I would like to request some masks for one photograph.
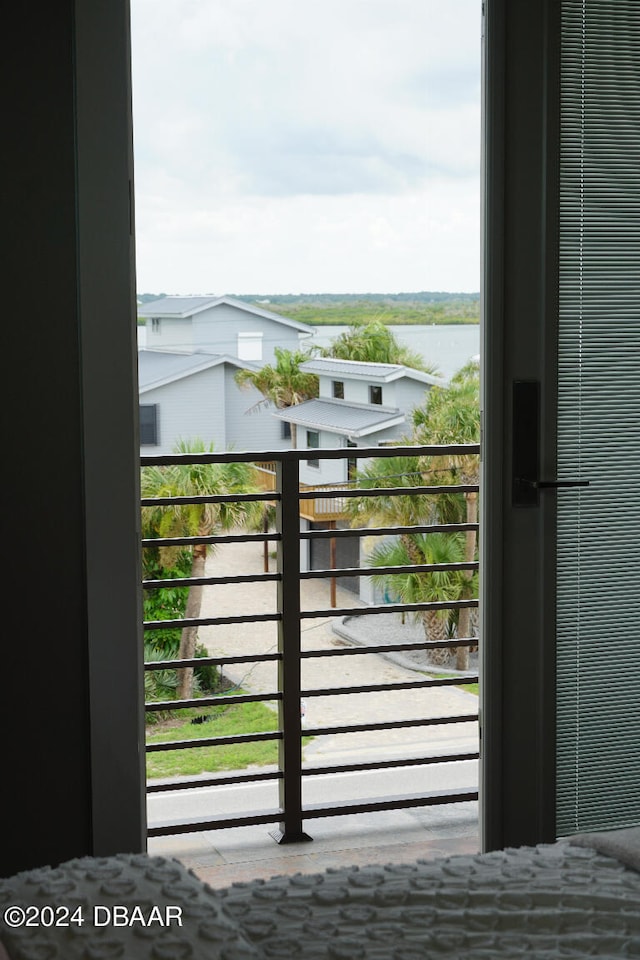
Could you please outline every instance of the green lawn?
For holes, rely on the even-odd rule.
[[[173,741],[191,740],[275,731],[278,726],[277,714],[261,702],[197,708],[176,711],[172,719],[148,725],[146,740],[148,744]],[[278,763],[278,740],[249,743],[187,748],[163,752],[147,754],[147,775],[148,779],[245,769],[249,765],[266,765]],[[191,724],[191,718],[204,715],[211,717],[206,722]],[[313,737],[303,737],[303,746],[311,741]],[[239,689],[236,693],[241,694],[247,692]]]
[[[272,731],[277,730],[277,714],[261,702],[225,705],[180,711],[180,715],[169,721],[147,727],[147,744]],[[149,778],[161,778],[179,775],[191,775],[229,770],[238,770],[250,765],[261,765],[277,763],[278,741],[188,748],[147,755],[147,774]],[[203,723],[191,724],[191,716],[206,715],[211,718]]]

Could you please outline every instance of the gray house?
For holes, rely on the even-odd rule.
[[[139,306],[139,315],[147,317],[146,348],[138,351],[141,452],[148,454],[170,454],[177,440],[199,437],[221,451],[226,449],[247,450],[281,449],[289,446],[289,426],[274,418],[257,389],[237,387],[234,375],[242,368],[256,369],[274,359],[274,348],[298,349],[301,339],[313,335],[313,328],[227,297],[167,297]]]
[[[312,327],[230,297],[190,297],[168,296],[139,306],[137,314],[147,320],[146,349],[182,352],[203,352],[227,355],[241,360],[259,364],[271,362],[274,358],[274,348],[298,349],[301,341],[311,336],[314,331]]]
[[[402,437],[408,430],[411,411],[424,402],[427,391],[434,385],[446,385],[440,378],[401,365],[350,361],[328,358],[316,358],[301,365],[304,371],[317,374],[319,378],[319,397],[281,411],[274,412],[274,416],[296,426],[297,448],[318,448],[351,447],[379,445]],[[348,480],[354,463],[337,460],[321,460],[312,458],[301,464],[301,480],[308,484],[340,483]]]
[[[221,451],[228,449],[242,450],[281,449],[289,446],[288,429],[273,417],[271,409],[262,403],[262,395],[254,388],[240,389],[233,378],[239,369],[254,366],[227,355],[205,354],[178,354],[161,351],[138,351],[141,450],[143,454],[168,454],[173,451],[177,440],[198,437]]]
[[[347,482],[357,467],[357,447],[371,447],[399,439],[408,432],[411,411],[424,402],[426,394],[434,385],[446,385],[440,378],[397,364],[379,364],[318,357],[303,364],[301,369],[319,376],[319,397],[274,413],[274,418],[296,425],[296,447],[310,450],[310,458],[300,463],[300,481],[311,486]],[[329,567],[329,541],[325,539],[301,540],[301,564],[304,571]],[[361,553],[362,544],[359,537],[340,537],[335,543],[337,567],[359,566],[362,560]],[[368,577],[338,579],[342,586],[359,594],[360,599],[370,603],[374,598],[374,589]],[[312,455],[315,448],[353,447],[353,457],[346,460],[323,460]],[[349,527],[347,521],[318,522],[301,517],[301,530]]]

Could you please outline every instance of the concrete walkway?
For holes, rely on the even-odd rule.
[[[316,727],[375,721],[458,715],[474,712],[478,698],[456,687],[431,689],[316,697],[306,697],[306,727]],[[374,684],[388,684],[416,679],[416,672],[379,655],[305,659],[302,663],[302,690]],[[459,729],[427,728],[322,737],[322,752],[338,749],[338,741],[349,738],[348,750],[356,752],[372,748],[392,749],[396,743],[407,748],[414,744],[440,752],[461,749],[463,743],[477,742],[476,725],[460,725]],[[276,583],[206,587],[202,611],[202,617],[276,612]],[[275,622],[207,627],[201,629],[200,638],[213,656],[277,651],[277,627]],[[328,580],[303,580],[301,586],[301,610],[329,610],[325,617],[302,620],[302,651],[338,649],[349,643],[331,629],[337,618],[331,615]],[[208,574],[261,573],[263,568],[261,545],[251,543],[225,544],[208,561]],[[253,692],[268,692],[277,690],[277,669],[274,663],[224,666],[227,678]],[[337,607],[361,606],[365,613],[367,607],[348,591],[337,588]],[[349,633],[356,634],[356,620],[351,618]],[[419,629],[407,635],[408,640],[420,638]],[[384,632],[376,631],[377,640],[386,642]],[[375,642],[376,637],[363,635],[362,641]],[[373,616],[365,618],[371,630]],[[316,740],[315,753],[320,749]]]
[[[233,879],[245,877],[238,864],[245,864],[248,876],[266,875],[286,869],[324,869],[317,857],[330,851],[335,866],[336,842],[345,862],[373,862],[383,847],[403,848],[402,857],[414,857],[421,843],[442,852],[442,840],[477,849],[477,804],[468,803],[309,821],[307,826],[316,843],[278,847],[263,826],[151,840],[150,849],[179,856],[211,882],[227,883],[230,875],[225,865],[234,864]],[[456,687],[305,697],[305,726],[311,728],[389,720],[468,715],[477,710],[477,697]],[[476,722],[317,737],[304,748],[303,760],[306,767],[371,760],[477,751],[478,739]],[[393,768],[389,771],[304,778],[303,803],[389,796],[459,787],[474,789],[477,784],[477,763],[469,761],[422,767]],[[150,823],[174,816],[197,816],[212,810],[249,811],[277,806],[277,786],[272,784],[152,795],[149,801]],[[358,656],[305,659],[302,664],[302,690],[402,682],[415,679],[417,672],[374,653]],[[215,586],[205,588],[202,617],[274,612],[276,608],[276,583]],[[200,639],[214,656],[269,652],[277,650],[277,628],[275,622],[200,628]],[[262,545],[253,543],[223,545],[208,561],[208,575],[263,572]],[[277,669],[274,663],[223,666],[227,679],[251,692],[277,691]],[[329,611],[324,616],[302,621],[302,650],[340,649],[347,641],[332,630],[335,619]],[[329,608],[329,581],[302,581],[301,604],[303,611]],[[338,588],[338,607],[362,606],[353,594]],[[379,641],[385,642],[384,631],[374,630]],[[353,634],[356,620],[350,620],[348,633]],[[364,619],[370,631],[374,617]],[[373,642],[375,638],[363,635],[363,641]]]

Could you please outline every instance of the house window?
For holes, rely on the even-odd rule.
[[[291,440],[291,423],[287,421],[281,421],[281,438],[287,440]]]
[[[371,385],[369,388],[369,401],[371,404],[375,404],[382,405],[382,387],[378,386]]]
[[[237,355],[239,359],[249,361],[262,361],[263,357],[263,336],[262,332],[240,332],[237,336]]]
[[[358,465],[358,461],[356,457],[349,457],[347,460],[347,479],[350,481],[354,480],[356,476]],[[347,438],[346,443],[347,448],[357,448],[357,443]]]
[[[332,394],[333,398],[340,399],[344,399],[344,382],[340,381],[332,381]]]
[[[161,318],[151,318],[151,327],[152,333],[159,333],[161,328]]]
[[[139,409],[140,419],[140,441],[141,445],[159,445],[158,426],[158,404],[151,405],[140,405]]]
[[[306,432],[306,444],[307,448],[319,448],[320,444],[320,437],[318,431],[308,430]],[[313,458],[306,461],[309,467],[320,468],[320,462],[318,458]]]

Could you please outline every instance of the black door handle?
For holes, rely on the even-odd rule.
[[[522,477],[518,480],[522,483],[528,484],[536,489],[554,489],[563,488],[586,487],[590,485],[590,481],[586,480],[566,481],[554,480],[556,481],[546,481],[530,480]]]
[[[540,386],[538,381],[514,381],[512,395],[512,505],[520,507],[533,507],[539,505],[540,490],[582,487],[589,486],[589,480],[538,480],[541,471],[540,440]]]

